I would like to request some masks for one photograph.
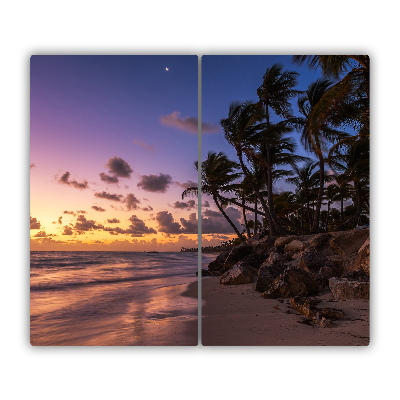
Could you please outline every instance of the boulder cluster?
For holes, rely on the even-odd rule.
[[[203,275],[220,276],[220,283],[226,285],[235,285],[255,283],[255,290],[261,292],[263,297],[270,299],[317,296],[330,290],[336,300],[355,299],[369,299],[369,275],[370,271],[369,252],[369,229],[355,229],[348,231],[322,233],[313,235],[276,237],[266,236],[262,237],[256,236],[228,251],[222,253],[208,265],[208,269],[203,271]]]

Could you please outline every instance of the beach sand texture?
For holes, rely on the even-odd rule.
[[[343,310],[347,316],[346,320],[336,321],[336,326],[328,328],[308,323],[306,318],[290,307],[290,299],[264,299],[261,294],[255,291],[254,284],[225,286],[219,283],[219,277],[202,278],[202,345],[207,346],[364,346],[369,344],[369,300],[346,300],[334,301],[331,293],[319,297],[322,301],[321,306],[332,307]]]

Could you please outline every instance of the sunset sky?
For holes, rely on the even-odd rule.
[[[182,191],[187,187],[197,185],[197,172],[193,166],[198,156],[197,120],[198,56],[32,56],[31,62],[31,250],[88,250],[179,251],[181,247],[197,247],[197,197],[181,198]],[[282,63],[285,69],[299,72],[297,90],[306,90],[310,83],[321,77],[321,73],[292,63],[292,56],[202,56],[202,160],[209,151],[222,151],[236,161],[236,153],[225,140],[219,121],[227,116],[230,103],[234,101],[257,100],[257,89],[261,84],[265,70],[275,63]],[[203,197],[202,246],[214,245],[234,237],[232,229],[214,205],[211,198]],[[241,211],[230,205],[226,211],[234,223],[241,229],[243,223]],[[278,190],[289,189],[282,180],[277,186]],[[300,145],[297,153],[309,156]],[[296,98],[293,102],[293,111],[297,116]],[[299,141],[299,132],[292,135]]]
[[[32,56],[31,61],[31,119],[31,158],[31,250],[85,250],[178,251],[182,246],[195,247],[197,242],[197,198],[180,199],[185,187],[197,185],[197,172],[192,165],[198,155],[197,118],[198,56]]]

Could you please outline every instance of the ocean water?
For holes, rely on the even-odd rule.
[[[31,252],[30,280],[31,290],[31,345],[196,345],[198,341],[197,336],[197,309],[198,301],[195,295],[187,296],[187,284],[197,282],[196,272],[198,267],[197,253],[76,252]]]

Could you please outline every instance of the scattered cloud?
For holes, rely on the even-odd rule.
[[[66,225],[62,228],[64,228],[64,230],[62,234],[63,235],[73,235],[74,232],[73,232],[72,228]]]
[[[104,182],[108,183],[109,184],[117,184],[119,181],[118,177],[116,176],[107,175],[107,174],[103,172],[98,175],[100,175],[100,179]]]
[[[58,224],[60,224],[61,226],[62,222],[62,216],[60,216],[58,220]]]
[[[86,189],[89,187],[87,181],[81,182],[79,182],[75,180],[70,181],[70,172],[65,172],[58,180],[59,183],[69,185],[74,187],[78,189]]]
[[[121,158],[117,157],[113,157],[109,159],[107,163],[107,167],[109,168],[109,172],[112,173],[118,177],[125,178],[130,178],[130,176],[133,171],[129,164]]]
[[[97,223],[93,220],[88,220],[83,216],[85,215],[79,215],[77,219],[76,223],[74,227],[77,231],[81,233],[84,231],[89,231],[94,230],[103,229],[103,226],[101,224],[97,225]]]
[[[202,234],[231,234],[235,232],[232,228],[223,216],[223,215],[215,211],[208,210],[203,213],[202,224]],[[180,218],[180,222],[182,227],[181,230],[182,233],[191,234],[198,234],[198,220],[195,213],[191,213],[188,219]],[[236,209],[229,206],[226,210],[227,213],[236,226],[241,230],[241,226],[239,220],[241,213]]]
[[[153,211],[153,208],[149,205],[143,208],[142,207],[142,211]]]
[[[158,192],[165,193],[172,182],[172,178],[170,175],[161,173],[158,175],[142,175],[140,182],[136,185],[144,190],[151,192]]]
[[[197,237],[192,236],[191,240],[186,234],[179,234],[174,241],[164,241],[160,242],[154,237],[149,240],[145,237],[120,240],[113,240],[112,242],[104,241],[104,249],[112,251],[178,251],[183,247],[197,247]],[[46,250],[61,251],[65,250],[74,251],[98,250],[98,244],[93,242],[87,243],[80,240],[73,239],[62,241],[49,237],[45,238],[37,238],[31,239],[31,250]],[[202,238],[202,242],[203,246],[213,246],[221,244],[221,240],[225,240],[230,237],[225,237],[219,234],[207,235]]]
[[[202,233],[205,234],[221,233],[222,234],[230,234],[235,233],[233,229],[225,218],[222,214],[216,211],[210,210],[204,210],[202,218]],[[224,210],[228,216],[239,230],[240,231],[242,230],[241,223],[240,224],[241,212],[237,209],[232,207],[228,207]]]
[[[39,221],[38,222],[36,218],[32,218],[30,215],[30,228],[31,230],[40,229],[41,225]]]
[[[118,223],[122,222],[120,220],[116,218],[111,218],[113,219],[107,219],[107,222],[110,223]]]
[[[206,208],[209,207],[210,207],[210,205],[209,201],[206,200],[202,205],[202,207]]]
[[[127,229],[123,229],[119,227],[104,227],[104,231],[108,232],[112,235],[124,234],[128,234],[134,237],[141,237],[146,234],[154,234],[158,232],[154,229],[146,226],[145,222],[137,217],[136,215],[132,215],[129,220],[130,220],[131,224]]]
[[[198,134],[198,119],[195,117],[180,117],[181,113],[179,111],[175,111],[168,115],[164,115],[160,116],[160,121],[162,125],[166,126],[170,126],[179,129],[179,130],[193,134]],[[219,125],[213,124],[206,122],[202,122],[201,127],[203,134],[211,133],[215,133],[220,131]]]
[[[179,209],[188,209],[195,208],[196,206],[195,200],[188,200],[187,202],[183,202],[177,201],[173,204],[173,207]]]
[[[41,245],[39,246],[45,245],[49,245],[53,246],[56,245],[60,245],[67,244],[67,242],[63,241],[55,240],[50,236],[46,236],[48,237],[43,237],[32,240],[31,241],[31,247],[32,249],[32,245]]]
[[[213,239],[217,239],[225,241],[230,239],[230,237],[225,235],[217,234],[211,234],[211,236]]]
[[[137,199],[134,194],[131,193],[126,196],[125,200],[127,208],[127,210],[135,210],[138,208],[138,204],[140,204],[140,200]]]
[[[193,234],[197,234],[198,232],[198,221],[196,215],[196,213],[190,213],[188,221],[184,218],[180,218],[180,220],[182,227],[182,232],[184,233]]]
[[[107,192],[103,191],[104,192],[96,192],[94,195],[95,197],[107,199],[113,201],[115,201],[120,202],[123,197],[123,195],[117,194],[111,194]]]
[[[202,129],[201,133],[203,134],[216,133],[220,132],[221,129],[219,125],[218,124],[214,124],[207,122],[202,122]]]
[[[96,211],[101,212],[105,212],[106,210],[104,208],[97,206],[92,206],[91,208],[95,210]]]
[[[43,238],[48,236],[45,231],[40,231],[33,236],[36,237]]]
[[[139,237],[144,235],[142,234],[154,234],[158,232],[155,229],[147,227],[144,222],[143,220],[139,219],[136,215],[132,215],[130,219],[129,220],[131,221],[131,225],[129,227],[126,231],[131,234],[132,237]]]
[[[188,181],[183,183],[175,182],[175,183],[184,189],[186,189],[190,187],[196,187],[196,188],[198,187],[198,183],[190,180]]]
[[[76,212],[68,210],[65,210],[64,209],[63,214],[72,215],[74,216],[80,214],[85,214],[88,212],[84,210],[77,210]]]
[[[63,211],[63,214],[67,214],[75,216],[76,215],[74,211],[70,211],[67,210]]]
[[[35,167],[37,166],[33,163],[30,164],[30,169]]]
[[[157,213],[155,218],[158,224],[158,228],[159,232],[162,232],[168,234],[176,234],[181,232],[181,227],[179,223],[174,221],[172,214],[167,211],[161,211]]]
[[[152,145],[147,144],[144,142],[140,140],[135,139],[134,138],[133,143],[143,148],[144,149],[152,151],[154,150],[154,146]]]
[[[126,230],[119,227],[104,227],[104,231],[108,232],[112,235],[125,234],[127,233]]]

